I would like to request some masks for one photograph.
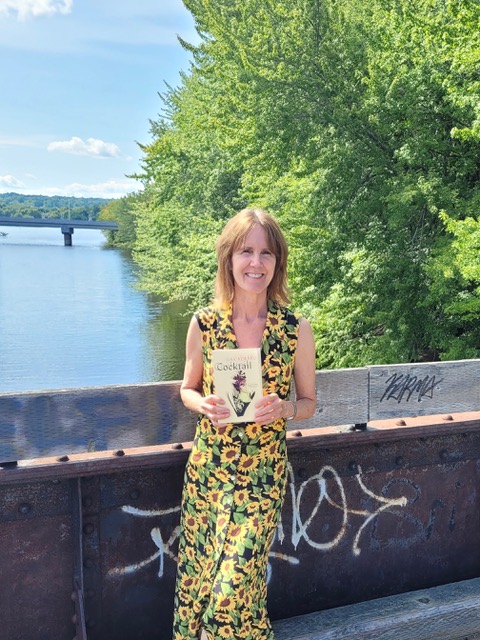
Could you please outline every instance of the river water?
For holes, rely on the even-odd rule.
[[[29,391],[177,380],[182,377],[184,362],[184,342],[189,319],[182,304],[165,305],[160,300],[136,289],[137,271],[127,252],[106,248],[104,235],[98,230],[74,230],[72,247],[65,247],[60,229],[7,227],[0,227],[5,236],[0,236],[0,392]]]

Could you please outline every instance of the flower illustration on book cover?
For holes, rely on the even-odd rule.
[[[247,387],[247,378],[244,370],[239,370],[232,378],[232,390],[228,394],[228,398],[237,416],[240,417],[244,415],[247,408],[251,402],[255,394],[255,391],[249,391]]]

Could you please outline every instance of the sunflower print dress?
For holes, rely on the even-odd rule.
[[[273,640],[273,633],[266,609],[267,588],[266,579],[268,555],[280,514],[286,488],[287,460],[285,419],[280,419],[263,426],[256,423],[228,424],[215,428],[205,415],[198,418],[195,438],[186,468],[179,542],[173,640],[197,640],[203,627],[210,640]],[[299,329],[299,317],[284,307],[269,302],[265,328],[262,339],[262,371],[264,395],[275,392],[284,400],[289,397]],[[211,363],[212,349],[231,349],[236,347],[231,307],[224,309],[208,307],[195,314],[201,330],[204,367],[203,394],[214,393]]]

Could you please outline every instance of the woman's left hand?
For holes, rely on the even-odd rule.
[[[279,396],[275,393],[271,393],[260,400],[256,402],[255,422],[261,425],[267,424],[284,417],[285,401],[279,398]]]

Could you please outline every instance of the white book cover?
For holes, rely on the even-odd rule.
[[[263,397],[262,383],[261,354],[260,348],[240,348],[234,349],[213,350],[212,355],[214,386],[214,393],[223,399],[230,410],[230,417],[220,423],[231,423],[250,422],[254,421],[255,407],[255,402]]]

